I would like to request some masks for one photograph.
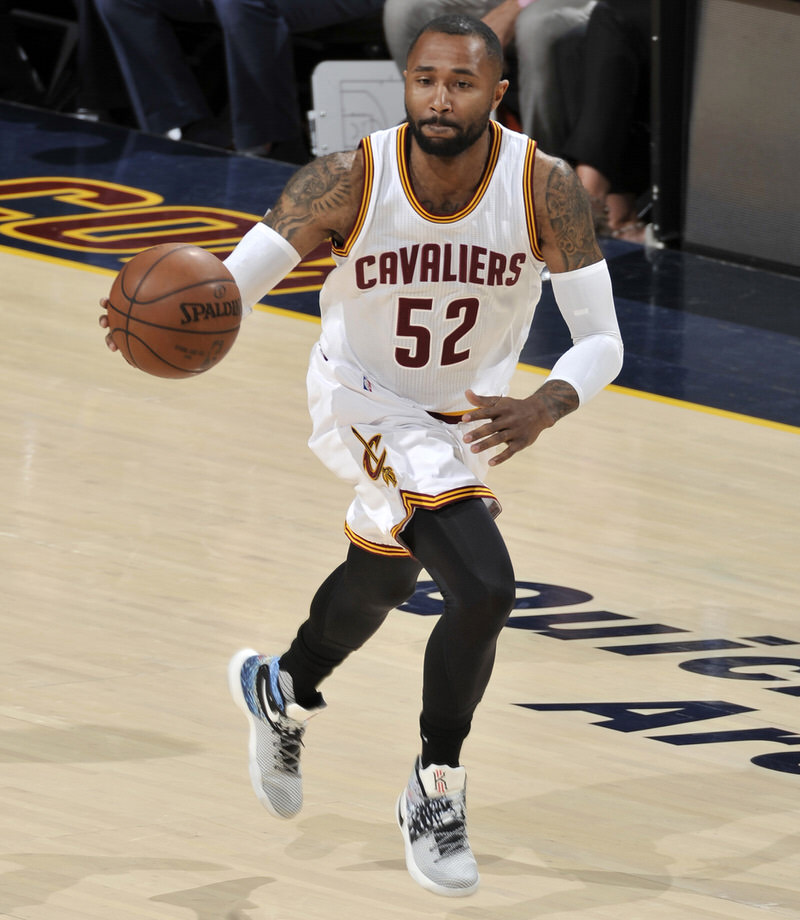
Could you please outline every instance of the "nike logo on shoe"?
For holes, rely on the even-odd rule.
[[[261,671],[257,677],[256,683],[258,700],[263,713],[269,722],[275,726],[279,725],[283,716],[280,707],[271,691],[269,680]]]

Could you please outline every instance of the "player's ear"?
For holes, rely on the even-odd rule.
[[[502,100],[509,86],[509,81],[505,79],[498,81],[495,88],[492,107],[492,111],[496,109]]]

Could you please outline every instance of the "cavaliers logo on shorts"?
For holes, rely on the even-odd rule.
[[[396,476],[392,467],[386,465],[386,452],[385,448],[378,456],[377,452],[380,446],[382,435],[376,433],[368,441],[357,431],[355,427],[351,426],[351,430],[364,447],[363,464],[365,470],[372,480],[376,481],[381,477],[387,486],[397,486]]]

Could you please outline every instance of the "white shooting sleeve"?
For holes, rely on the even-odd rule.
[[[571,334],[573,345],[557,361],[547,379],[564,380],[574,387],[582,405],[615,379],[622,367],[623,347],[616,314],[610,277],[606,260],[576,270],[551,274],[551,281],[556,302]]]
[[[233,251],[224,262],[236,282],[241,295],[243,317],[252,312],[253,307],[261,298],[275,287],[301,261],[301,256],[286,239],[262,222],[258,222],[242,238]]]

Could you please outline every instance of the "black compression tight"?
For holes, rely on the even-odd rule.
[[[436,583],[444,598],[444,612],[432,630],[425,652],[423,682],[423,703],[420,723],[423,742],[423,766],[430,762],[457,765],[461,743],[470,730],[472,716],[486,689],[494,664],[497,639],[516,600],[513,568],[504,542],[482,499],[474,499],[450,505],[436,512],[416,511],[407,539],[410,547]]]
[[[313,599],[309,618],[303,623],[289,650],[281,657],[281,666],[293,676],[298,702],[313,699],[317,685],[354,650],[360,647],[378,630],[389,611],[411,597],[422,566],[432,576],[444,598],[444,611],[431,632],[424,658],[422,711],[420,722],[423,741],[423,762],[457,764],[462,741],[469,732],[472,716],[485,691],[494,664],[496,640],[513,606],[515,594],[514,574],[506,547],[482,499],[468,499],[435,511],[417,510],[403,535],[415,559],[378,556],[351,545],[346,561],[324,582]]]
[[[297,701],[314,700],[316,686],[333,671],[349,654],[362,646],[380,627],[390,610],[406,601],[414,592],[421,565],[410,557],[386,557],[367,552],[351,544],[345,561],[322,584],[312,600],[309,617],[301,626],[288,651],[281,656],[280,667],[292,675]]]

